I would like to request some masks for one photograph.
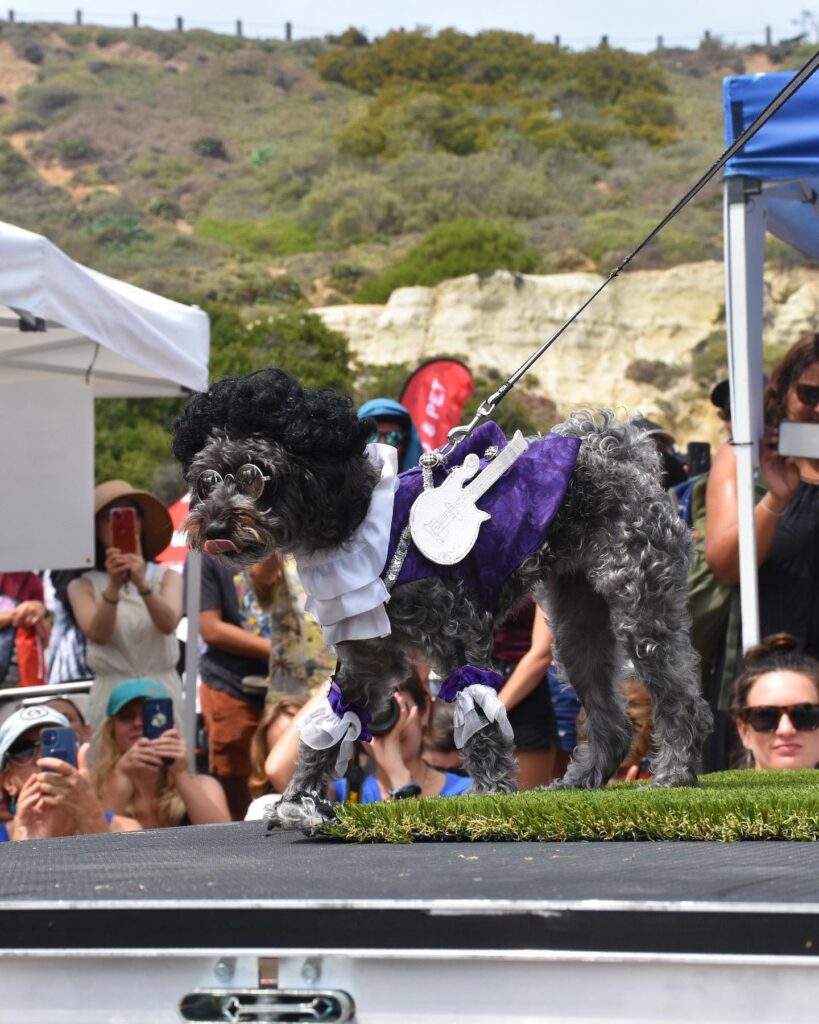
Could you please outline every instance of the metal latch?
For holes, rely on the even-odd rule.
[[[211,1024],[251,1022],[258,1024],[321,1022],[328,1024],[351,1021],[356,1007],[348,993],[338,990],[257,988],[249,989],[198,989],[183,997],[179,1007],[183,1020]]]

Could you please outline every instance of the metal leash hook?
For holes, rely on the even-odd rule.
[[[504,382],[499,389],[481,403],[469,424],[455,427],[448,432],[446,443],[438,450],[443,458],[448,457],[462,441],[467,438],[481,421],[491,416],[496,407],[513,385],[513,381],[511,379]]]

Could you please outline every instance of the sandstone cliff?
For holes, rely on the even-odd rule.
[[[630,270],[613,282],[535,365],[520,385],[554,399],[562,415],[582,405],[600,405],[631,412],[638,410],[673,430],[682,448],[691,439],[706,439],[717,445],[722,439],[721,425],[708,401],[708,388],[692,377],[692,354],[697,346],[724,326],[724,283],[722,263],[704,262],[655,271]],[[416,287],[395,290],[386,306],[344,305],[323,307],[315,310],[328,325],[346,334],[357,357],[367,363],[418,362],[438,354],[456,355],[473,367],[493,367],[508,377],[603,281],[593,272],[529,277],[502,271],[450,280],[432,288]],[[773,346],[792,342],[805,330],[819,328],[819,271],[795,268],[769,271],[765,281],[765,342]],[[639,382],[625,371],[639,359],[667,364],[669,371],[660,366],[657,383]]]

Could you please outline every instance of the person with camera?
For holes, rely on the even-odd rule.
[[[105,716],[105,708],[113,688],[125,680],[147,675],[164,686],[182,715],[182,682],[176,670],[180,650],[175,632],[182,615],[182,581],[178,573],[151,562],[171,541],[173,529],[170,515],[164,505],[150,493],[135,490],[124,480],[111,480],[97,486],[94,493],[96,544],[96,567],[68,584],[67,593],[74,619],[87,640],[86,659],[95,677],[90,692],[89,722],[96,734]]]
[[[230,815],[223,791],[217,781],[205,775],[198,775],[190,770],[188,748],[182,736],[173,726],[150,738],[146,735],[148,724],[143,713],[146,700],[166,699],[169,695],[162,685],[150,679],[132,679],[118,685],[111,693],[106,710],[107,715],[98,739],[93,774],[97,794],[105,805],[135,818],[144,829],[189,824],[206,824],[228,822]]]
[[[21,708],[6,719],[0,729],[0,784],[13,813],[12,820],[0,824],[0,841],[54,838],[95,833],[140,830],[140,824],[132,818],[104,811],[90,778],[87,764],[88,744],[82,745],[76,755],[77,766],[55,756],[43,756],[42,734],[48,727],[70,730],[68,719],[53,708],[40,704]]]
[[[794,344],[774,369],[764,393],[765,432],[760,449],[760,469],[764,484],[757,496],[755,515],[757,554],[759,568],[760,632],[762,636],[785,632],[796,637],[812,654],[819,652],[819,458],[783,456],[779,451],[779,429],[784,422],[815,424],[819,432],[819,334],[810,333]],[[708,481],[706,496],[705,558],[719,581],[734,587],[739,581],[739,558],[736,463],[732,444],[724,444],[716,454]]]
[[[329,797],[338,801],[351,800],[362,803],[411,797],[454,796],[467,791],[472,783],[468,776],[434,768],[424,760],[423,751],[424,740],[432,709],[432,699],[417,674],[413,670],[401,683],[384,711],[373,717],[368,726],[372,739],[368,742],[358,742],[354,759],[345,777],[331,783]],[[283,793],[294,772],[298,749],[298,721],[308,715],[314,707],[327,699],[329,684],[314,694],[270,753],[264,767],[275,790]],[[363,753],[370,762],[365,770],[357,770]]]

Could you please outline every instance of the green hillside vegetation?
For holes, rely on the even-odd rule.
[[[213,369],[259,365],[259,360],[297,357],[268,345],[262,327],[243,332],[245,325],[285,319],[312,328],[309,306],[352,301],[384,301],[394,287],[501,268],[542,273],[583,269],[610,270],[722,151],[721,78],[752,61],[781,68],[798,65],[807,49],[794,40],[767,51],[737,51],[713,41],[698,49],[643,56],[606,48],[574,53],[509,32],[394,32],[372,41],[353,28],[338,38],[291,42],[244,39],[202,31],[168,32],[18,23],[4,24],[0,42],[6,74],[0,106],[0,218],[47,235],[79,261],[165,295],[232,312],[215,320]],[[173,409],[160,403],[103,404],[99,418],[99,476],[130,474],[133,483],[146,486],[163,458]],[[721,256],[721,195],[716,186],[699,199],[639,257],[644,269]],[[370,378],[345,355],[328,363],[331,382],[350,389]],[[525,391],[515,416],[534,406]]]

